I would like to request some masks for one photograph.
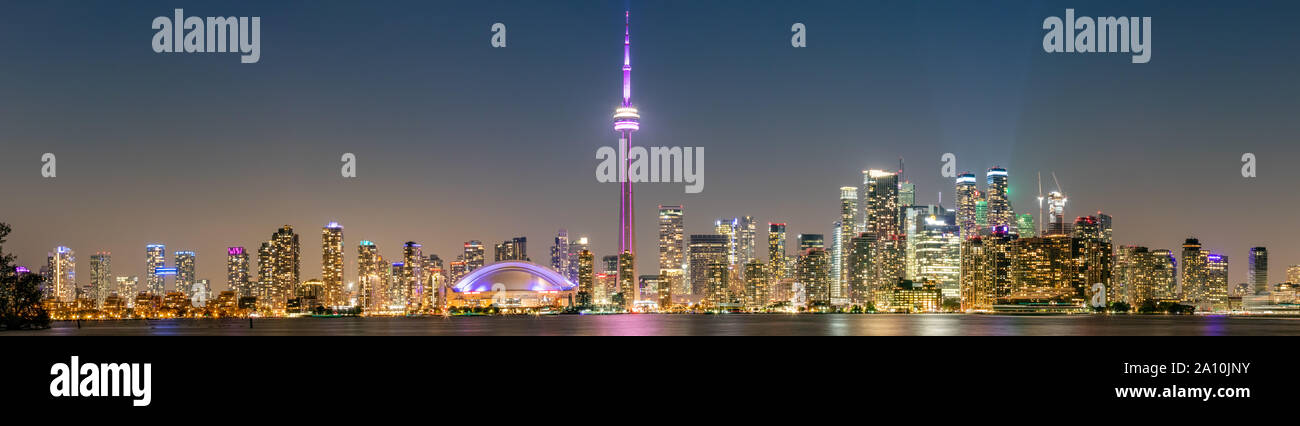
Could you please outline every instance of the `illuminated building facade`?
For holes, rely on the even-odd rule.
[[[1119,289],[1114,284],[1114,252],[1110,241],[1108,228],[1104,228],[1101,220],[1096,216],[1085,216],[1077,218],[1074,224],[1073,242],[1078,258],[1076,262],[1083,285],[1088,288],[1088,294],[1091,295],[1091,286],[1098,283],[1104,285],[1107,293],[1106,301],[1117,301],[1121,299]]]
[[[1209,253],[1206,257],[1206,272],[1207,278],[1206,299],[1198,306],[1198,310],[1214,312],[1228,311],[1229,261],[1228,256],[1216,253]]]
[[[967,311],[991,311],[998,299],[1010,296],[1012,292],[1012,265],[1013,241],[1019,241],[1006,234],[995,233],[990,235],[972,237],[962,241],[960,281],[961,309]]]
[[[976,221],[976,203],[979,197],[979,193],[976,187],[976,179],[974,173],[964,172],[958,176],[956,180],[957,210],[957,221],[960,228],[960,233],[963,240],[979,235],[979,228]]]
[[[751,308],[761,308],[767,305],[770,297],[769,286],[769,278],[767,275],[767,268],[762,262],[754,259],[744,265],[745,270],[744,274],[745,286],[745,305]]]
[[[422,245],[415,242],[407,242],[403,244],[402,257],[402,269],[401,273],[402,281],[398,290],[399,298],[407,307],[407,311],[418,311],[425,307],[421,304],[425,299],[426,290],[424,286],[426,269],[424,265],[425,259],[422,252]]]
[[[618,258],[618,293],[621,295],[623,308],[630,311],[639,297],[637,290],[637,283],[635,279],[634,272],[635,258],[631,251],[624,251]]]
[[[464,243],[463,250],[464,261],[468,272],[471,272],[483,267],[485,263],[485,248],[482,242],[477,240],[472,240]]]
[[[834,246],[832,276],[836,283],[833,289],[832,298],[848,297],[849,293],[849,268],[846,259],[852,251],[852,240],[856,234],[855,230],[857,221],[856,217],[858,197],[857,188],[852,186],[840,187],[840,217],[836,231],[838,243]]]
[[[876,238],[875,234],[863,232],[850,239],[850,248],[847,263],[848,272],[847,276],[850,302],[854,304],[864,305],[873,301],[873,295],[871,291],[871,284],[874,280],[872,275],[874,271],[873,261],[875,258]]]
[[[567,274],[569,267],[569,237],[566,229],[559,229],[554,239],[553,244],[550,249],[551,261],[551,268],[562,275]]]
[[[993,167],[986,172],[987,188],[986,198],[987,204],[987,222],[989,227],[998,228],[1011,228],[1015,225],[1014,216],[1009,200],[1008,183],[1008,174],[1006,169],[999,167]]]
[[[771,278],[775,281],[782,280],[787,276],[788,264],[786,248],[786,223],[769,223],[768,240],[769,262]]]
[[[658,211],[659,265],[660,283],[670,293],[685,293],[685,287],[683,270],[684,264],[684,218],[682,205],[660,205]],[[660,303],[661,308],[669,305]]]
[[[802,252],[798,259],[796,269],[796,281],[803,283],[807,304],[830,304],[830,287],[832,283],[829,274],[829,254],[822,248],[813,247]]]
[[[566,274],[566,278],[573,282],[577,282],[579,273],[578,262],[578,257],[582,251],[589,250],[589,240],[586,236],[570,240],[568,253],[570,258],[569,263],[569,268]]]
[[[902,280],[892,290],[890,294],[890,301],[888,305],[891,312],[910,313],[938,312],[942,304],[941,290],[932,282],[927,281],[921,282],[914,282],[910,280]]]
[[[165,293],[165,276],[158,274],[157,269],[165,267],[165,246],[161,244],[150,244],[146,246],[146,277],[145,292],[152,295],[161,296]]]
[[[577,303],[579,306],[588,307],[594,303],[595,293],[595,276],[594,265],[595,267],[594,255],[591,251],[584,249],[578,254],[578,282]]]
[[[1037,233],[1034,218],[1032,214],[1021,214],[1016,216],[1016,225],[1013,229],[1022,237],[1028,237],[1037,236]]]
[[[691,295],[707,296],[709,289],[709,265],[715,263],[729,264],[728,259],[730,244],[730,238],[724,235],[708,234],[695,234],[689,236],[688,245],[689,270],[690,274]]]
[[[1249,251],[1249,255],[1248,259],[1249,265],[1247,282],[1251,284],[1255,294],[1262,294],[1267,292],[1269,288],[1268,277],[1268,256],[1266,247],[1252,247]],[[1290,281],[1290,271],[1288,271],[1288,282],[1296,283],[1300,283],[1296,281]]]
[[[70,248],[63,246],[58,246],[48,256],[47,267],[50,272],[50,278],[46,284],[45,298],[52,298],[62,302],[72,302],[76,297],[76,276],[75,269],[76,263],[75,252]]]
[[[336,299],[342,294],[344,287],[344,260],[345,254],[344,227],[336,222],[331,222],[322,228],[322,276],[321,280],[325,290],[325,298],[319,301],[327,306],[341,305],[341,301]]]
[[[227,247],[227,254],[226,263],[227,269],[227,284],[229,289],[236,292],[236,297],[248,297],[253,296],[252,289],[250,285],[249,276],[250,261],[249,256],[244,247]]]
[[[919,219],[918,227],[914,235],[909,235],[908,244],[912,249],[908,256],[909,265],[914,265],[909,277],[914,281],[929,281],[935,283],[945,298],[959,298],[961,262],[960,256],[961,248],[960,228],[955,224],[955,214],[936,206],[935,213]]]
[[[731,301],[728,292],[730,279],[729,274],[729,264],[721,262],[710,263],[706,266],[707,274],[707,285],[708,289],[706,294],[705,305],[709,307],[718,307]]]
[[[498,262],[507,261],[529,261],[527,254],[527,241],[526,237],[515,237],[510,240],[506,240],[496,245],[494,253],[494,261]]]
[[[1189,238],[1183,243],[1181,260],[1183,266],[1180,277],[1180,285],[1179,298],[1183,301],[1195,305],[1204,301],[1208,298],[1207,283],[1207,272],[1206,265],[1208,252],[1203,249],[1197,238]]]
[[[96,302],[96,307],[103,307],[105,299],[114,292],[116,291],[115,283],[111,271],[111,252],[98,252],[90,257],[90,267],[92,296]]]
[[[1011,275],[1012,297],[1023,299],[1050,300],[1073,303],[1083,305],[1086,286],[1079,272],[1077,246],[1073,237],[1064,235],[1051,235],[1047,236],[1016,239],[1013,243]]]
[[[387,275],[386,270],[387,266],[374,243],[368,240],[363,240],[359,242],[357,263],[358,273],[358,286],[357,305],[361,307],[368,312],[382,309],[385,304],[384,289],[384,284],[381,276]]]
[[[174,253],[174,264],[176,269],[175,280],[175,291],[184,295],[185,299],[190,299],[193,295],[193,287],[196,281],[196,256],[194,251],[178,251]]]

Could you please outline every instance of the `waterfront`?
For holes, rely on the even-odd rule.
[[[90,321],[58,321],[48,330],[7,332],[0,335],[170,335],[182,336],[303,335],[309,336],[402,335],[601,336],[605,335],[794,336],[916,335],[921,336],[1071,336],[1300,335],[1300,318],[1289,317],[1180,315],[1176,316],[1098,315],[1024,316],[945,314],[896,315],[800,314],[671,315],[636,314],[627,315],[472,316],[391,318],[374,317],[255,319],[250,329],[248,319],[195,319]]]

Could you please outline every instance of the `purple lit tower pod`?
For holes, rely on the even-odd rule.
[[[630,177],[625,175],[631,162],[626,158],[631,146],[630,138],[632,133],[639,129],[639,115],[637,109],[630,103],[631,89],[630,74],[631,70],[630,61],[630,12],[625,12],[625,31],[623,77],[623,102],[614,115],[614,129],[621,134],[619,153],[624,162],[619,172],[621,185],[619,246],[619,254],[629,252],[635,255],[634,197]],[[626,277],[617,277],[620,283]],[[631,274],[635,278],[635,266]]]

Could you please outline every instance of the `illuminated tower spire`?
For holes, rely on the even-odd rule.
[[[627,173],[630,164],[627,154],[631,146],[630,139],[632,132],[639,130],[639,115],[637,109],[631,104],[630,27],[630,13],[625,11],[625,28],[623,78],[623,99],[621,105],[614,114],[614,129],[621,134],[619,152],[625,163],[620,166],[619,176],[621,184],[619,251],[620,256],[625,254],[634,255],[635,251],[634,199],[631,180]],[[626,270],[620,266],[618,280],[620,287],[625,287],[625,284],[635,285],[635,267]],[[624,292],[630,304],[634,297]]]

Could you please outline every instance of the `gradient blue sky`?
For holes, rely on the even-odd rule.
[[[290,223],[303,235],[303,279],[320,276],[320,228],[330,220],[343,223],[348,250],[347,277],[353,279],[356,241],[370,239],[389,257],[397,256],[402,242],[414,239],[449,261],[469,238],[491,243],[525,234],[534,260],[544,264],[556,228],[591,237],[597,255],[614,254],[618,185],[595,182],[596,148],[617,143],[609,118],[619,99],[624,1],[230,2],[4,2],[0,2],[0,217],[16,229],[5,249],[36,268],[56,244],[77,250],[80,285],[88,282],[88,257],[99,249],[114,252],[114,275],[143,275],[145,243],[198,252],[199,277],[225,288],[224,247],[255,247],[281,225]],[[1115,217],[1115,242],[1173,249],[1190,235],[1231,258],[1231,283],[1244,282],[1248,246],[1270,248],[1272,282],[1282,281],[1287,263],[1300,263],[1295,216],[1300,101],[1299,6],[1292,2],[1083,2],[839,1],[779,2],[631,1],[634,99],[644,118],[635,143],[648,146],[703,146],[706,152],[704,193],[685,195],[680,184],[641,185],[637,189],[640,272],[654,272],[656,204],[685,204],[688,233],[710,233],[713,219],[743,215],[788,223],[790,233],[829,233],[837,214],[838,186],[861,184],[861,169],[894,167],[903,156],[922,203],[933,203],[940,191],[951,208],[953,182],[938,175],[940,154],[956,153],[959,168],[979,173],[996,164],[1010,169],[1013,208],[1036,214],[1034,174],[1056,172],[1070,198],[1069,216],[1105,211]],[[1128,54],[1048,55],[1041,50],[1043,18],[1063,15],[1067,5],[1083,16],[1152,16],[1154,39],[1151,63],[1131,65]],[[189,16],[262,16],[262,62],[242,65],[235,54],[156,54],[150,49],[151,21],[181,6]],[[1259,155],[1259,178],[1241,179],[1239,158],[1244,151]],[[58,178],[41,179],[39,159],[45,151],[58,154]],[[796,21],[808,25],[808,48],[791,49],[789,28]],[[339,155],[358,154],[359,179],[341,179]],[[489,26],[506,23],[509,48],[491,49]]]

